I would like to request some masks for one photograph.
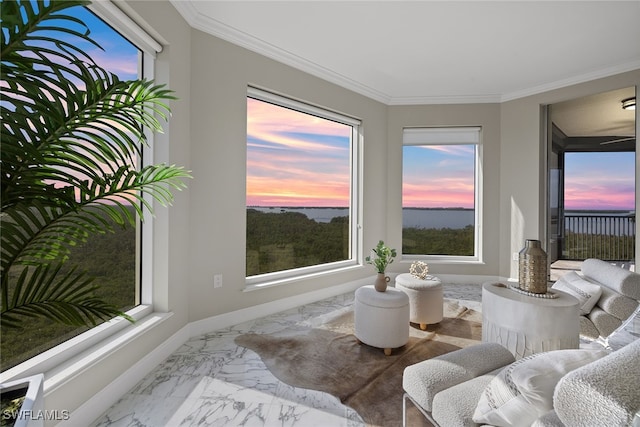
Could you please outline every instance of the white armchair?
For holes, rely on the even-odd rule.
[[[500,426],[573,427],[605,426],[616,427],[640,426],[640,339],[616,351],[600,350],[559,350],[531,355],[515,362],[511,353],[496,343],[485,343],[466,348],[409,366],[404,370],[405,409],[408,400],[412,401],[435,426],[449,427],[491,425]]]

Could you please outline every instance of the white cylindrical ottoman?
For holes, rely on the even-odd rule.
[[[429,276],[425,279],[420,279],[408,273],[404,273],[396,276],[396,288],[403,291],[408,295],[410,303],[410,322],[416,323],[420,325],[420,329],[425,330],[427,325],[440,322],[443,318],[443,290],[441,282],[437,277]]]
[[[409,339],[409,297],[403,292],[389,286],[385,292],[377,292],[372,284],[357,289],[355,293],[354,315],[355,321],[355,336],[362,343],[375,347],[384,349],[385,355],[390,355],[393,348],[397,348],[406,344]]]

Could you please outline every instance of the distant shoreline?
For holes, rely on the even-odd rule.
[[[349,206],[262,206],[257,205],[253,206],[247,206],[247,209],[349,209]],[[474,210],[474,208],[452,207],[405,207],[402,209],[419,210]]]
[[[253,205],[245,207],[248,209],[349,209],[349,206],[268,206]],[[614,213],[623,213],[635,214],[635,209],[565,209],[565,212],[587,213],[591,212]],[[403,210],[447,210],[456,211],[454,210],[469,211],[476,209],[474,208],[452,207],[403,207]]]
[[[448,208],[440,207],[436,208],[430,207],[410,207],[402,209],[402,220],[403,228],[434,228],[438,229],[445,228],[459,229],[475,225],[475,209],[456,207]],[[310,219],[320,223],[327,223],[338,217],[348,217],[350,208],[337,206],[329,207],[277,206],[247,206],[247,211],[252,210],[272,215],[290,212],[304,215]],[[623,210],[565,210],[565,218],[576,217],[604,217],[635,218],[635,211]]]

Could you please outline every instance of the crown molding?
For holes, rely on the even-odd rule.
[[[525,97],[626,72],[640,69],[640,60],[588,72],[573,77],[503,94],[480,95],[426,96],[404,96],[394,97],[324,67],[227,25],[213,18],[202,14],[196,9],[191,1],[175,0],[169,0],[192,28],[199,30],[269,58],[345,88],[359,94],[387,105],[415,105],[500,103]]]
[[[572,77],[517,91],[506,94],[501,97],[501,102],[509,101],[550,91],[607,77],[631,71],[640,70],[640,60],[636,60],[624,64],[620,64],[615,66],[607,67],[585,73]]]
[[[497,95],[471,95],[441,96],[415,96],[391,97],[387,105],[422,105],[445,104],[469,104],[492,103],[500,103],[502,100],[502,96],[495,94]]]

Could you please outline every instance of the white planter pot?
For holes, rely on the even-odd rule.
[[[4,413],[0,414],[4,419],[15,418],[14,427],[44,427],[45,416],[44,405],[44,395],[43,390],[44,374],[36,375],[0,384],[0,391],[3,394],[22,389],[26,389],[26,394],[25,399],[18,413],[16,414]]]

